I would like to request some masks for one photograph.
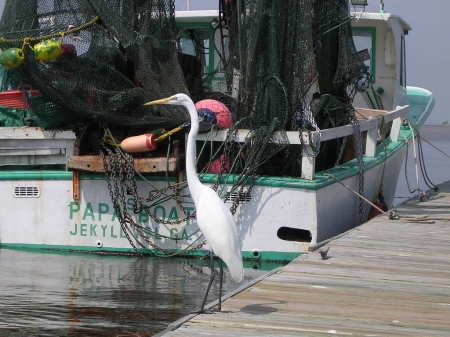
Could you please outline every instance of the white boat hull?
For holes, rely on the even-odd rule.
[[[4,211],[0,221],[0,244],[5,247],[61,249],[80,251],[128,253],[133,251],[131,246],[114,212],[106,182],[102,179],[91,179],[87,177],[80,180],[80,202],[73,201],[72,184],[71,179],[47,180],[3,180],[0,185],[0,202]],[[359,198],[339,183],[335,182],[318,189],[306,189],[300,187],[255,186],[251,194],[251,200],[238,206],[236,217],[242,241],[242,250],[245,257],[259,259],[277,259],[282,260],[307,251],[310,247],[352,228],[366,220],[370,206],[364,202],[362,215],[359,211]],[[135,222],[151,229],[155,234],[150,238],[155,246],[148,245],[149,252],[156,247],[182,254],[194,242],[198,239],[200,234],[194,220],[177,224],[158,223],[158,218],[170,221],[181,219],[194,211],[192,203],[186,200],[181,204],[169,202],[150,208],[150,213],[154,219],[143,213],[134,216]],[[370,201],[376,198],[383,178],[383,193],[387,202],[391,204],[405,151],[404,146],[384,161],[364,172],[364,194]],[[295,231],[281,239],[279,235],[280,228],[299,229],[310,235],[310,239],[303,237],[299,238]],[[341,181],[353,190],[358,191],[359,176],[355,175]],[[20,188],[34,189],[37,195],[22,197],[14,193]],[[145,182],[139,182],[139,194],[149,193]],[[152,181],[153,187],[162,188],[167,184],[163,181]],[[201,253],[208,249],[206,245],[199,248]]]
[[[356,159],[326,171],[315,173],[311,158],[303,161],[302,174],[307,178],[258,177],[248,199],[239,204],[235,215],[242,242],[242,253],[245,258],[276,261],[289,260],[358,225],[367,219],[370,208],[369,203],[361,203],[356,193],[359,189],[359,167]],[[81,175],[79,201],[75,200],[73,188],[73,173],[66,171],[36,171],[22,170],[10,171],[0,170],[0,202],[2,209],[0,220],[0,247],[54,249],[103,253],[136,253],[116,217],[104,176]],[[132,200],[125,200],[136,224],[146,227],[148,241],[139,252],[152,254],[199,255],[205,254],[207,250],[194,219],[178,222],[194,212],[193,204],[186,190],[179,192],[180,199],[176,203],[173,198],[166,202],[150,207],[148,213],[133,214]],[[406,109],[400,108],[383,117],[385,123],[393,121],[390,136],[385,145],[377,143],[377,127],[385,125],[377,120],[369,119],[361,127],[361,131],[366,131],[366,150],[364,158],[364,198],[374,201],[381,191],[387,206],[392,206],[396,186],[408,143],[413,135],[410,129],[400,127]],[[62,146],[61,150],[49,155],[53,164],[65,164],[72,150],[74,138],[68,133],[61,133],[57,141],[54,134],[44,134],[42,130],[31,128],[3,128],[0,138],[1,144],[6,150],[6,159],[15,161],[39,164],[42,156],[40,148]],[[413,114],[406,117],[422,123],[433,107],[434,99],[430,92],[417,88],[411,88]],[[138,181],[139,194],[145,196],[151,190],[168,188],[166,177],[154,179],[150,182]],[[346,126],[321,131],[322,140],[352,135],[352,126]],[[205,183],[216,182],[216,175],[211,177],[202,177]],[[299,139],[298,133],[292,136],[294,141]]]

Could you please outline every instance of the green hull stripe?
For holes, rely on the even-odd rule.
[[[44,180],[72,180],[72,172],[67,171],[35,170],[16,170],[12,171],[0,171],[0,180]],[[90,174],[80,173],[80,180],[104,180],[104,174]],[[151,181],[167,181],[167,180],[171,182],[175,181],[175,177],[166,177],[150,176],[146,176],[145,179]],[[143,180],[139,177],[136,177],[137,180]]]
[[[31,250],[33,251],[38,250],[57,251],[65,253],[73,252],[84,253],[111,254],[109,255],[118,254],[131,254],[135,255],[136,251],[131,248],[120,248],[104,247],[100,248],[89,246],[50,245],[40,244],[4,243],[0,244],[0,248],[16,249],[21,250]],[[302,253],[280,252],[265,251],[259,252],[245,251],[241,253],[245,260],[258,261],[287,262],[291,261],[300,255]],[[199,250],[182,254],[175,256],[184,257],[199,257],[204,256],[210,252],[206,250]],[[151,255],[155,253],[155,250],[149,249],[140,249],[136,252]],[[181,250],[170,250],[171,253],[177,253],[182,252]]]
[[[17,170],[13,171],[0,171],[0,180],[72,180],[72,172],[60,171],[38,171]]]

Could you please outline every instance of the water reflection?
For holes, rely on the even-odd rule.
[[[0,336],[136,336],[149,336],[165,328],[167,324],[199,308],[209,277],[209,270],[202,260],[123,257],[84,255],[52,254],[0,249]],[[245,282],[266,272],[255,268],[273,268],[279,266],[275,264],[264,266],[252,262],[246,269]],[[225,273],[224,288],[227,291],[239,286]],[[211,289],[210,300],[216,299],[218,294],[218,284]]]

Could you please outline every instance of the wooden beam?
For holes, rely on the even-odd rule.
[[[378,117],[383,116],[389,113],[389,111],[385,110],[366,109],[364,108],[355,108],[356,116],[359,120],[365,120]]]
[[[72,188],[73,194],[73,200],[77,202],[81,201],[80,200],[80,191],[79,176],[79,172],[74,170],[72,178],[72,182],[73,190]]]
[[[177,159],[173,157],[168,157],[168,163],[166,157],[157,157],[155,158],[140,158],[134,160],[134,166],[136,171],[143,173],[150,173],[171,172],[175,172],[176,170]],[[103,173],[104,171],[103,159],[102,156],[90,155],[85,155],[83,156],[73,156],[69,158],[68,168],[71,170],[79,170],[83,171],[92,172]]]

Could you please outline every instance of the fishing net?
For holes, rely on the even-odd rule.
[[[41,91],[41,96],[31,99],[31,107],[41,126],[53,129],[62,128],[66,129],[95,124],[125,127],[144,127],[175,126],[185,121],[186,115],[184,111],[176,109],[142,107],[142,102],[168,96],[178,92],[188,92],[177,57],[176,32],[173,0],[148,0],[132,1],[110,0],[6,0],[0,24],[0,47],[4,50],[17,47],[24,55],[23,63],[7,70],[3,77],[1,90],[8,90],[26,87]],[[61,44],[62,56],[43,60],[38,55],[39,43],[49,40]]]
[[[274,130],[316,130],[340,126],[351,122],[353,109],[351,105],[353,88],[359,79],[363,76],[366,69],[354,45],[350,23],[351,19],[347,0],[288,0],[284,1],[242,0],[221,1],[222,22],[229,36],[230,57],[226,64],[228,87],[239,87],[235,96],[238,102],[238,116],[246,119],[245,125],[254,130],[262,126],[267,127],[277,121]],[[298,176],[300,172],[302,150],[298,147],[285,145],[275,154],[284,158],[297,158],[286,162],[279,174]],[[339,152],[343,145],[341,140],[322,143],[317,165],[318,170],[333,166],[339,159]]]

